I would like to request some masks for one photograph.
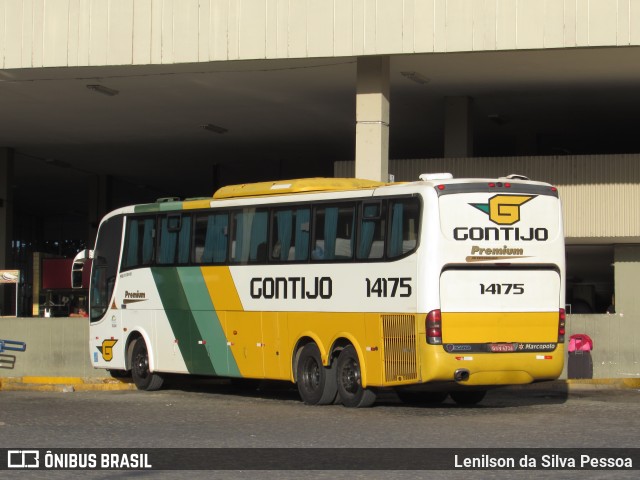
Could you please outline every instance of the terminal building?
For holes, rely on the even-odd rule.
[[[636,282],[640,275],[640,1],[634,0],[137,0],[0,0],[0,270],[20,273],[16,294],[0,284],[0,315],[38,316],[73,293],[43,288],[41,269],[46,258],[68,258],[93,243],[100,218],[113,208],[168,197],[209,197],[219,186],[262,180],[322,176],[408,181],[425,172],[450,172],[456,177],[492,177],[518,174],[557,185],[563,204],[567,250],[567,309],[571,331],[594,337],[594,370],[602,377],[640,377],[640,301]]]

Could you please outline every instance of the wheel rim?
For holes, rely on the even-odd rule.
[[[321,374],[320,367],[316,361],[312,358],[308,358],[304,365],[303,382],[305,386],[308,390],[313,392],[317,391],[320,387],[321,381]]]
[[[340,373],[341,383],[344,390],[348,393],[352,395],[357,394],[360,388],[361,382],[360,375],[360,371],[358,363],[353,359],[349,359],[344,365]]]
[[[135,359],[134,364],[134,368],[136,375],[140,378],[146,378],[149,373],[148,356],[146,355],[146,351],[141,351],[143,352],[139,352]]]

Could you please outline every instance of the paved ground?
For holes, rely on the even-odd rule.
[[[558,384],[545,388],[522,388],[491,391],[479,407],[463,408],[448,401],[437,407],[404,406],[391,391],[381,395],[375,407],[368,409],[348,409],[341,406],[309,407],[300,402],[295,388],[286,383],[264,383],[259,387],[240,388],[218,382],[180,382],[171,389],[157,392],[120,391],[49,392],[23,391],[0,391],[0,448],[193,448],[208,447],[267,448],[271,447],[315,449],[326,448],[471,448],[510,447],[530,450],[538,448],[636,448],[640,437],[639,390],[584,387],[567,390]],[[189,472],[189,478],[477,478],[510,478],[514,475],[524,478],[542,478],[552,474],[565,478],[636,478],[630,471],[532,471],[510,472],[488,471],[393,472],[367,471],[335,472],[301,471],[276,471]],[[99,478],[126,478],[131,474],[164,478],[180,478],[179,472],[157,472],[91,472]],[[67,478],[65,472],[28,472],[30,478]],[[27,478],[11,471],[11,478]]]

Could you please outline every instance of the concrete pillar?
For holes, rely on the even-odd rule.
[[[614,246],[614,269],[615,307],[616,313],[622,313],[626,316],[633,316],[634,319],[640,318],[640,298],[637,287],[638,279],[640,276],[640,246],[633,244],[620,244]],[[638,322],[639,327],[638,331],[640,334],[640,322]],[[640,342],[640,335],[637,340]]]
[[[462,96],[458,97],[445,97],[445,136],[444,155],[446,158],[467,157],[473,157],[473,128],[471,114],[472,99],[469,97]]]
[[[110,211],[110,204],[109,200],[111,192],[111,177],[107,175],[96,175],[90,179],[89,198],[89,228],[87,240],[87,248],[93,249],[99,224],[103,216]]]
[[[389,143],[389,102],[390,82],[389,78],[390,60],[388,56],[358,57],[357,68],[356,132],[356,166],[355,177],[379,181],[388,181]]]
[[[598,344],[594,345],[594,358],[609,358],[608,364],[615,370],[609,374],[609,378],[631,376],[636,376],[640,374],[640,297],[637,286],[640,273],[640,245],[630,244],[620,244],[614,246],[614,267],[615,315],[611,317],[607,316],[608,322],[603,327],[599,321],[598,325],[611,339],[604,352],[598,348]],[[614,330],[619,334],[615,337],[611,337]]]
[[[11,259],[11,245],[13,233],[13,194],[12,190],[14,162],[14,153],[13,149],[7,148],[0,148],[0,269],[8,269],[13,267]],[[10,302],[9,297],[6,293],[10,289],[0,289],[0,311],[3,315],[9,308],[13,310],[13,307],[9,307]]]

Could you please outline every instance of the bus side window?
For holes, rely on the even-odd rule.
[[[185,264],[189,262],[191,226],[191,218],[188,216],[183,216],[179,214],[170,214],[160,219],[159,249],[157,263],[170,265],[175,263],[180,264]]]
[[[315,229],[312,254],[312,260],[324,261],[331,260],[343,260],[353,258],[354,242],[354,214],[355,210],[352,205],[342,205],[338,206],[317,207],[315,210],[315,221],[314,223]]]
[[[357,248],[357,255],[358,259],[381,259],[384,255],[385,231],[385,202],[377,202],[373,203],[363,203],[362,210]]]
[[[126,247],[123,262],[123,268],[132,268],[149,265],[153,262],[155,247],[155,217],[137,217],[128,219],[125,239]]]
[[[214,214],[198,215],[195,220],[194,262],[199,264],[202,263],[223,263],[227,260],[228,240],[228,226],[229,222],[227,213],[212,213]]]
[[[268,212],[266,209],[262,210],[258,210],[254,208],[245,208],[241,211],[232,213],[232,254],[231,259],[233,263],[262,263],[266,261],[267,253],[267,240]]]
[[[271,251],[270,259],[273,261],[304,261],[308,259],[309,245],[309,233],[310,208],[297,208],[295,209],[287,209],[277,210],[273,212],[272,221],[272,239],[270,253]]]
[[[387,244],[387,256],[390,258],[399,257],[415,249],[417,245],[418,231],[420,212],[420,204],[417,198],[410,198],[406,199],[391,200],[388,214],[390,218],[389,223],[390,227],[389,240]]]

